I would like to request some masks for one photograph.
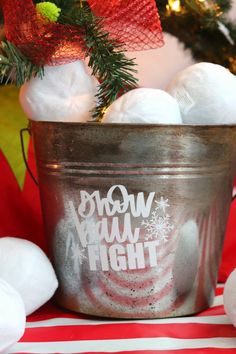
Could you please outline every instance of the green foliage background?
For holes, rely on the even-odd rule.
[[[195,4],[198,0],[181,0],[181,4],[183,11],[180,13],[173,12],[169,15],[167,15],[166,6],[168,0],[156,0],[157,6],[158,6],[163,30],[177,37],[184,44],[186,48],[190,49],[194,58],[198,61],[206,61],[222,65],[230,69],[236,75],[236,24],[227,19],[226,15],[232,5],[231,1],[227,0],[212,1],[221,8],[222,14],[218,17],[212,10],[207,10],[201,13],[201,15],[196,11],[194,11]],[[229,32],[234,44],[231,44],[219,29],[218,26],[218,21],[225,25]]]

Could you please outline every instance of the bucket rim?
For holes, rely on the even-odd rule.
[[[203,129],[220,128],[224,129],[225,128],[229,128],[236,129],[236,123],[234,124],[160,124],[138,123],[135,124],[131,123],[105,123],[89,121],[90,122],[75,122],[53,121],[41,121],[33,120],[29,119],[29,123],[33,125],[53,125],[70,126],[68,125],[75,126],[88,127],[93,126],[97,127],[99,126],[112,128],[116,127],[139,128],[143,128],[147,129],[150,128],[177,128],[179,129],[183,128],[187,128],[191,129],[194,128]]]

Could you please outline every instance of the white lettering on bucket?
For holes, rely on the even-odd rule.
[[[107,271],[111,269],[115,271],[127,270],[144,269],[146,265],[145,262],[145,248],[148,248],[149,254],[149,266],[153,267],[158,265],[157,260],[157,252],[156,248],[158,244],[157,240],[143,243],[141,242],[134,244],[125,244],[127,245],[114,244],[107,248],[105,245],[88,245],[88,257],[90,269],[91,270],[95,271],[100,269],[104,271]],[[110,268],[109,265],[108,258],[110,261]]]
[[[170,221],[170,215],[166,212],[170,206],[167,199],[162,197],[154,201],[155,192],[150,192],[145,199],[144,191],[136,194],[129,194],[125,186],[121,185],[114,185],[108,191],[106,197],[101,197],[100,192],[96,190],[91,193],[84,190],[80,191],[80,202],[77,207],[71,199],[69,202],[69,208],[77,233],[78,238],[75,239],[76,247],[82,249],[83,258],[79,259],[80,265],[87,259],[91,271],[95,271],[99,270],[106,271],[112,270],[117,272],[127,270],[143,269],[146,267],[154,267],[158,266],[158,246],[162,243],[168,241],[169,233],[173,230],[173,226]],[[72,247],[70,243],[68,238],[68,247]],[[142,228],[142,235],[140,232]]]
[[[144,193],[142,192],[138,193],[136,200],[134,194],[128,194],[126,187],[122,185],[115,185],[108,190],[106,198],[101,198],[99,191],[95,191],[90,194],[86,191],[80,191],[81,202],[78,208],[78,213],[82,218],[91,217],[94,213],[96,209],[98,216],[114,216],[116,213],[121,214],[126,213],[129,207],[134,218],[139,216],[148,217],[150,213],[150,211],[155,194],[155,192],[150,192],[147,199],[145,203]],[[115,197],[114,192],[116,191],[120,194],[120,198]]]

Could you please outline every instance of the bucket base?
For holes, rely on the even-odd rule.
[[[113,309],[107,307],[106,309],[98,304],[97,303],[97,307],[93,306],[92,307],[87,304],[83,304],[79,305],[78,300],[73,297],[64,296],[59,293],[57,293],[55,297],[55,301],[59,306],[71,311],[87,315],[106,318],[125,319],[156,319],[176,317],[180,317],[193,315],[205,310],[211,306],[213,302],[214,296],[212,295],[210,299],[201,299],[202,301],[196,307],[196,304],[191,304],[192,296],[189,294],[187,299],[185,295],[178,298],[171,308],[167,309],[159,310],[150,309],[150,311],[145,310],[147,309],[141,308],[125,309],[123,305],[123,310],[117,311]]]

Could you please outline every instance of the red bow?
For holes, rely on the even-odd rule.
[[[60,64],[83,58],[85,57],[85,45],[81,35],[81,30],[74,26],[58,24],[59,23],[46,23],[40,19],[36,12],[35,6],[31,0],[0,0],[4,16],[5,30],[7,39],[19,47],[24,54],[31,59],[32,62],[39,65],[50,64]],[[125,49],[130,50],[137,50],[150,49],[160,47],[163,43],[162,31],[157,8],[154,0],[87,0],[94,14],[104,19],[104,28],[109,32],[110,37],[125,44]]]

